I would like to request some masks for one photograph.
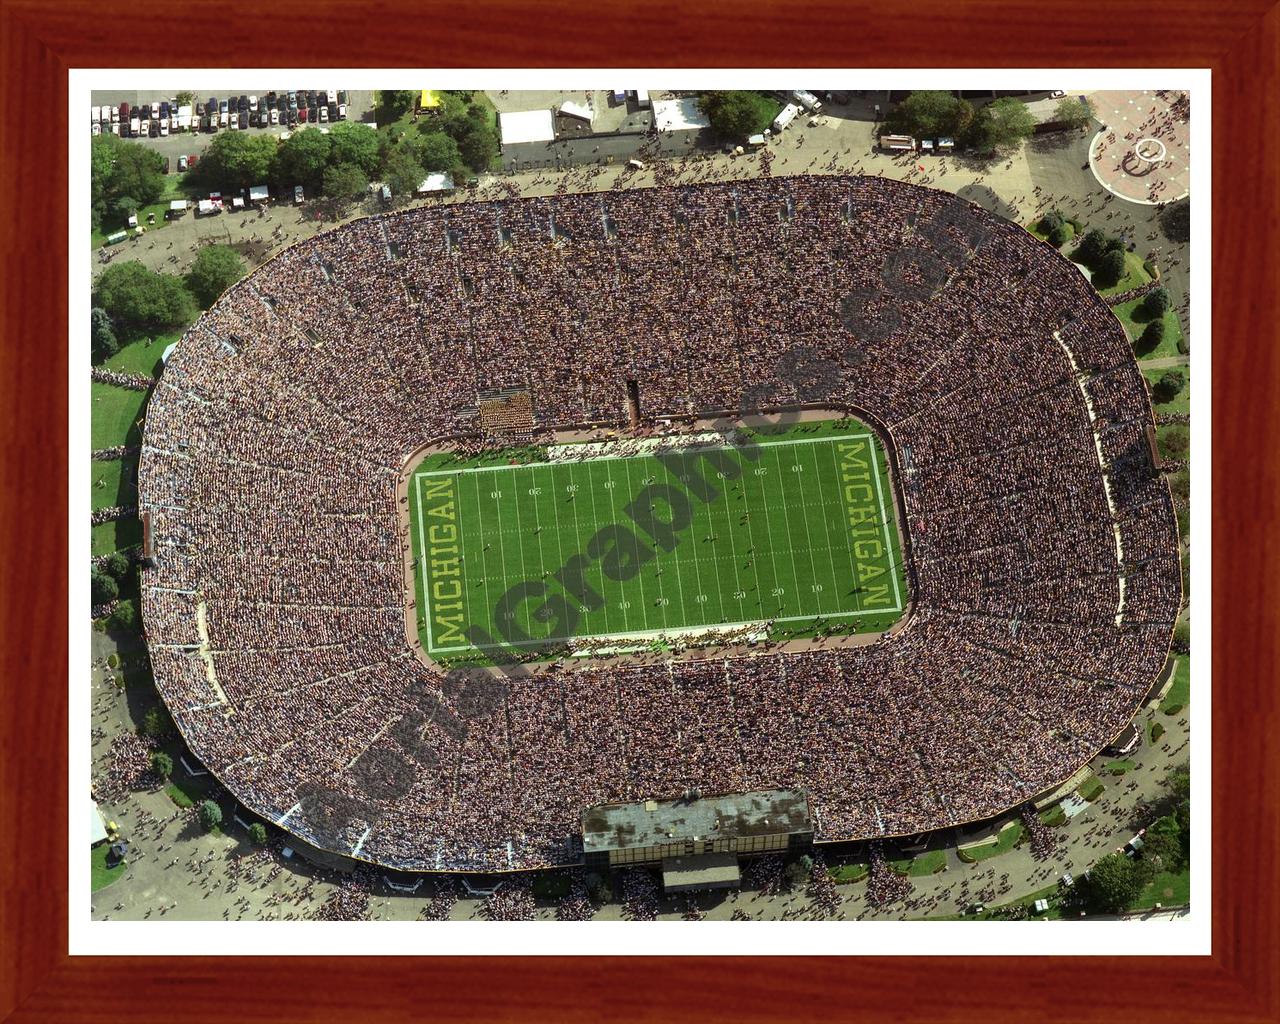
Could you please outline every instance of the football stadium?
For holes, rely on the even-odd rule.
[[[432,206],[360,219],[285,249],[225,293],[181,338],[146,410],[138,489],[143,530],[142,617],[156,684],[190,750],[243,806],[318,848],[403,871],[511,871],[580,863],[601,854],[601,829],[634,827],[636,806],[676,819],[695,795],[732,813],[793,814],[764,840],[744,832],[727,851],[906,836],[994,817],[1063,782],[1126,727],[1164,664],[1181,598],[1176,519],[1152,440],[1152,405],[1123,328],[1077,267],[1025,230],[951,194],[875,176],[802,176]]]

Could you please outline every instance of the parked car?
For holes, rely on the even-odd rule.
[[[347,102],[347,92],[344,90],[337,90],[337,102],[341,105],[345,105]]]
[[[272,108],[269,115],[270,119],[270,125],[274,126],[278,125],[280,112],[276,109]]]
[[[247,112],[249,105],[249,100],[247,95],[243,94],[238,98],[238,110],[242,112]]]
[[[92,136],[96,137],[101,135],[101,122],[96,120],[91,122],[91,132]]]
[[[159,101],[157,101],[150,104],[150,115],[153,120],[159,118],[160,108]]]
[[[160,129],[158,119],[150,119],[148,122],[149,127],[148,132],[149,137],[154,138],[160,137]]]
[[[339,103],[338,106],[339,120],[346,120],[347,116],[347,107],[345,103]]]
[[[117,105],[110,108],[111,112],[111,118],[112,122],[119,122],[120,118],[120,109]]]
[[[224,114],[228,113],[229,106],[227,100],[221,100],[218,105],[218,109],[220,114]]]
[[[166,137],[170,134],[169,121],[166,117],[159,120],[159,133],[161,137]]]
[[[328,119],[332,122],[339,120],[339,108],[336,102],[330,101],[327,106],[328,114]]]
[[[225,129],[229,127],[228,114],[225,108],[225,102],[224,102],[222,111],[220,113],[218,123],[220,128]]]
[[[219,108],[219,102],[216,96],[210,96],[207,105],[207,110],[212,113],[218,112]]]
[[[239,114],[239,129],[244,130],[248,128],[248,113],[242,110]]]
[[[159,108],[160,117],[167,119],[169,117],[170,109],[168,101],[160,101]]]
[[[319,121],[324,123],[329,121],[329,111],[327,106],[322,106],[318,108],[319,112]]]
[[[250,107],[256,109],[258,104],[258,99],[257,95],[253,95],[251,94],[248,98],[248,103]]]
[[[131,116],[129,124],[129,132],[130,136],[138,136],[140,129],[140,118],[135,114]]]
[[[178,172],[184,172],[188,170],[188,159],[187,155],[179,155],[177,165]]]
[[[304,193],[302,185],[295,185],[294,194],[295,202],[300,203],[304,202]]]
[[[167,155],[163,159],[163,173],[167,175],[170,171],[170,159]]]
[[[129,120],[131,107],[127,102],[122,102],[119,108],[120,118],[121,122],[126,122]]]

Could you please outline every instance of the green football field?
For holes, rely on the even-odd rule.
[[[574,647],[575,640],[604,637],[619,649],[634,649],[714,628],[758,627],[755,633],[775,637],[884,630],[901,616],[907,597],[886,458],[873,431],[854,419],[802,423],[770,435],[738,435],[735,444],[713,433],[666,454],[625,454],[617,442],[523,448],[467,461],[443,452],[429,457],[414,471],[408,486],[419,634],[426,652],[445,661],[517,656],[529,660]]]

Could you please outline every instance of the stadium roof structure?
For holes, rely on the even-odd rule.
[[[233,286],[184,333],[149,398],[138,471],[138,514],[151,524],[153,558],[140,571],[140,609],[157,688],[191,751],[245,807],[319,848],[398,869],[503,871],[579,862],[582,811],[596,804],[797,786],[809,794],[818,842],[906,836],[994,817],[1071,777],[1130,722],[1164,664],[1182,597],[1177,525],[1167,484],[1153,469],[1145,440],[1151,402],[1122,324],[1067,259],[1020,227],[947,192],[864,175],[784,177],[430,206],[351,221],[286,248]],[[534,395],[534,427],[623,422],[625,382],[637,381],[649,418],[804,405],[855,415],[881,434],[897,488],[911,601],[904,624],[872,644],[700,651],[697,660],[566,660],[552,671],[502,678],[494,713],[478,713],[415,644],[398,491],[412,455],[448,437],[477,438],[476,402],[490,388]],[[796,369],[824,367],[822,390]]]
[[[710,127],[710,118],[699,109],[696,96],[654,101],[652,107],[655,127],[659,132],[670,131],[697,130]]]
[[[550,108],[536,110],[505,112],[499,112],[499,123],[502,145],[512,145],[524,143],[555,141],[554,113]]]
[[[589,808],[583,814],[583,845],[585,854],[613,849],[659,845],[671,839],[725,839],[768,834],[809,832],[813,827],[806,793],[793,790],[772,790],[696,798],[688,797],[660,801],[650,800],[600,805]]]

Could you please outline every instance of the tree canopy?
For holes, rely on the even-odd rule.
[[[1093,102],[1087,97],[1062,97],[1056,105],[1053,120],[1075,128],[1084,127],[1093,119],[1095,110]]]
[[[362,122],[350,121],[341,121],[330,126],[329,136],[331,165],[354,164],[368,177],[378,173],[381,159],[377,132]]]
[[[118,351],[119,345],[112,328],[110,317],[105,310],[99,307],[91,309],[91,345],[92,357],[95,362],[99,362],[108,358]]]
[[[237,193],[243,189],[277,179],[276,166],[278,143],[275,137],[267,133],[235,132],[222,132],[215,136],[195,169],[188,173],[188,181],[207,190]]]
[[[225,290],[245,275],[245,265],[239,254],[230,246],[214,244],[203,247],[193,262],[186,276],[186,284],[202,309],[208,309]]]
[[[381,125],[395,121],[404,115],[413,105],[413,92],[409,90],[392,91],[383,89],[375,94],[375,116],[377,124]]]
[[[94,304],[106,311],[118,337],[128,340],[142,336],[168,332],[192,322],[198,312],[191,294],[179,278],[150,270],[137,261],[110,264],[100,275],[95,283],[93,296]]]
[[[1177,396],[1185,386],[1185,377],[1180,371],[1171,369],[1163,373],[1152,388],[1153,397],[1157,404],[1167,403]]]
[[[93,137],[91,144],[91,216],[94,229],[101,229],[104,224],[119,225],[140,207],[156,202],[164,191],[164,160],[157,152],[140,144],[122,139],[112,133]]]
[[[320,187],[324,170],[328,163],[330,154],[330,137],[314,126],[294,133],[280,145],[277,157],[277,179],[287,185],[303,184],[308,191],[313,191]]]
[[[1168,309],[1170,305],[1170,298],[1168,292],[1163,288],[1157,287],[1148,293],[1142,304],[1143,310],[1148,316],[1155,317],[1162,316]]]
[[[1140,336],[1136,348],[1143,353],[1152,351],[1163,341],[1165,334],[1165,325],[1162,318],[1148,322]]]
[[[1090,869],[1088,878],[1082,878],[1079,884],[1084,898],[1091,909],[1099,913],[1117,914],[1129,909],[1141,893],[1150,876],[1149,866],[1138,859],[1129,857],[1121,853],[1112,853],[1102,858]]]
[[[464,161],[457,143],[452,137],[439,132],[414,135],[406,135],[400,143],[427,172],[450,172],[457,176],[464,170]]]
[[[727,91],[706,91],[699,94],[697,102],[700,110],[709,118],[712,131],[720,138],[739,141],[745,140],[750,135],[762,132],[770,124],[776,104],[759,92],[740,90]]]
[[[118,582],[105,572],[96,568],[91,571],[91,598],[94,606],[106,604],[116,599],[118,595]]]
[[[441,131],[455,142],[463,162],[474,172],[480,173],[488,170],[499,151],[500,139],[494,119],[489,109],[470,99],[471,94],[462,92],[444,92],[440,94],[444,111],[435,119]],[[423,123],[422,132],[430,134],[431,121]]]
[[[1118,283],[1124,276],[1126,268],[1125,252],[1122,248],[1112,249],[1104,254],[1093,269],[1096,284],[1102,287],[1109,287]]]
[[[213,800],[205,800],[200,803],[198,810],[198,817],[201,825],[207,831],[211,831],[222,823],[223,817],[220,806]]]
[[[960,137],[967,131],[974,120],[974,109],[968,101],[957,97],[951,92],[936,90],[923,90],[911,93],[895,107],[886,120],[886,125],[892,132],[930,138],[939,136]]]
[[[172,774],[174,766],[171,756],[163,751],[154,751],[150,758],[150,764],[153,771],[162,778],[168,779]]]
[[[323,193],[327,196],[340,200],[354,200],[364,195],[368,188],[368,178],[358,165],[351,163],[340,163],[326,167],[323,174]]]
[[[384,170],[384,176],[394,195],[400,197],[412,196],[425,177],[425,170],[408,149],[398,145],[388,156]]]
[[[980,109],[974,119],[969,134],[970,141],[977,148],[990,151],[1013,149],[1021,145],[1034,132],[1036,121],[1025,104],[1011,97],[1005,97],[994,101]]]

